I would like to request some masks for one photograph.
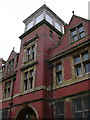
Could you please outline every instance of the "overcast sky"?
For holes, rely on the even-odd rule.
[[[72,17],[72,11],[75,11],[75,15],[77,15],[85,18],[88,19],[88,4],[89,0],[5,0],[0,0],[0,58],[7,60],[13,48],[14,47],[15,47],[15,51],[18,52],[20,51],[20,45],[21,39],[20,41],[19,37],[24,31],[24,27],[25,27],[23,22],[22,21],[28,17],[30,15],[44,4],[44,1],[45,1],[45,4],[58,15],[61,19],[67,23],[69,22],[71,17]]]

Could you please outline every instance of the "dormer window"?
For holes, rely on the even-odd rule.
[[[77,26],[70,30],[71,32],[72,42],[75,42],[79,40],[80,39],[84,38],[85,36],[85,34],[83,24],[81,24]]]

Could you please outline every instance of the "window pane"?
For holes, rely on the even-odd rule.
[[[32,48],[32,52],[35,52],[35,45],[33,45]]]
[[[24,89],[26,92],[27,89],[27,87],[28,83],[27,85],[28,81],[29,80],[24,80]]]
[[[78,36],[74,36],[73,39],[74,42],[78,40]]]
[[[83,32],[79,34],[80,36],[80,38],[84,38],[85,37],[85,33]]]
[[[75,113],[75,118],[79,119],[77,118],[83,118],[83,113]]]
[[[27,49],[27,54],[30,55],[30,48]]]
[[[80,66],[76,66],[76,75],[78,76],[82,75],[82,69],[81,64]]]
[[[85,112],[85,117],[83,118],[89,118],[85,120],[89,120],[90,118],[90,111],[87,112]]]
[[[29,118],[29,114],[26,114],[25,117],[27,120]]]
[[[72,31],[71,29],[71,35],[73,36],[77,35],[76,29],[75,27]]]
[[[60,26],[56,21],[55,23],[55,28],[59,30],[60,32]]]
[[[86,109],[90,109],[90,96],[86,96],[83,100],[84,107],[85,111]]]
[[[88,57],[88,52],[82,54],[83,60],[88,60],[89,56]]]
[[[43,19],[43,14],[42,14],[36,18],[36,24],[42,21]]]
[[[33,82],[33,78],[30,78],[29,82],[29,86],[31,90],[32,88]]]
[[[52,23],[52,18],[48,15],[46,13],[46,21],[48,21],[51,25]]]
[[[80,98],[79,98],[75,100],[74,101],[74,107],[75,113],[77,111],[81,111],[82,109],[82,102]]]
[[[8,88],[8,97],[10,97],[10,88]]]
[[[30,70],[30,77],[33,77],[33,70]]]
[[[26,72],[25,75],[25,79],[28,79],[28,72]]]
[[[74,59],[75,63],[79,63],[80,61],[80,56],[76,56],[78,57],[74,57]]]
[[[6,98],[6,95],[7,91],[8,90],[4,89],[4,98]]]
[[[57,109],[56,107],[57,111],[57,115],[65,114],[64,113],[64,102],[59,103],[57,105]]]
[[[64,115],[60,115],[58,116],[57,116],[55,120],[65,120]]]
[[[5,89],[8,85],[8,82],[5,83]]]
[[[57,72],[56,75],[57,81],[58,83],[62,82],[62,72]]]
[[[79,33],[83,32],[84,30],[83,26],[82,26],[78,28]]]
[[[33,21],[31,22],[27,25],[27,30],[29,30],[32,26],[33,28]]]
[[[56,67],[57,72],[58,71],[62,70],[62,65],[61,64],[57,64]]]
[[[85,66],[85,73],[89,73],[90,71],[90,63],[86,63]]]
[[[36,58],[35,57],[35,45],[33,45],[32,48],[32,59]]]

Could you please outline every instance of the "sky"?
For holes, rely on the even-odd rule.
[[[22,21],[24,20],[39,8],[45,3],[48,7],[58,15],[65,23],[69,23],[70,20],[72,16],[72,11],[76,12],[75,13],[75,15],[88,19],[88,4],[89,0],[0,0],[0,58],[4,58],[2,59],[7,60],[14,46],[17,53],[20,51],[20,45],[21,41],[18,37],[24,33],[24,29],[25,27],[23,22]]]

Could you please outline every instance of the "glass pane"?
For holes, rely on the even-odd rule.
[[[83,113],[75,113],[75,118],[79,119],[77,118],[83,118]]]
[[[86,96],[83,100],[84,108],[84,110],[89,109],[90,109],[90,96]]]
[[[8,97],[10,97],[10,88],[8,88]]]
[[[64,115],[59,115],[61,116],[57,116],[55,120],[65,120]]]
[[[85,33],[83,32],[79,34],[80,36],[80,38],[84,38],[85,37]]]
[[[79,63],[80,61],[80,56],[76,56],[78,57],[74,57],[74,59],[75,63]]]
[[[60,102],[62,103],[58,103],[57,106],[57,113],[58,115],[63,114],[64,114],[64,102]]]
[[[78,36],[74,36],[73,39],[74,43],[76,41],[78,41]]]
[[[42,14],[36,18],[36,24],[42,21],[43,19],[43,14]]]
[[[30,77],[33,77],[33,70],[30,70]]]
[[[60,26],[56,21],[55,23],[55,28],[59,30],[60,32]]]
[[[57,81],[58,83],[62,82],[62,72],[58,72],[56,75]]]
[[[83,26],[82,26],[78,28],[79,33],[83,32],[84,30]]]
[[[86,63],[85,66],[85,73],[89,73],[90,71],[90,63]]]
[[[88,52],[82,54],[83,60],[88,60],[89,56],[88,57]]]
[[[86,111],[84,115],[86,116],[83,118],[89,118],[85,120],[89,120],[90,118],[90,111],[87,112]]]
[[[35,52],[35,45],[33,45],[32,48],[32,52]]]
[[[8,86],[7,81],[5,84],[5,88]]]
[[[74,101],[74,108],[75,112],[80,111],[82,111],[82,102],[80,98],[79,98],[75,100]]]
[[[46,13],[46,21],[48,21],[51,25],[52,23],[52,18],[48,15]]]
[[[57,64],[56,67],[57,72],[58,71],[62,70],[62,65],[61,64]]]
[[[75,27],[72,31],[71,29],[71,35],[73,36],[77,35],[76,29]]]
[[[7,91],[8,90],[4,89],[4,98],[6,98],[6,95]]]
[[[33,28],[33,21],[31,22],[27,25],[27,30],[29,30],[32,26]]]
[[[25,79],[28,79],[28,72],[26,72],[25,75]]]
[[[25,114],[25,118],[28,119],[29,117],[28,113],[26,116]]]
[[[33,82],[33,78],[30,78],[29,82],[29,86],[31,90],[32,88]]]
[[[82,69],[81,64],[80,66],[76,66],[76,75],[78,76],[82,75]]]
[[[30,48],[27,49],[27,54],[30,55]]]
[[[24,83],[24,89],[26,92],[27,88],[27,82],[29,81],[25,80]]]

